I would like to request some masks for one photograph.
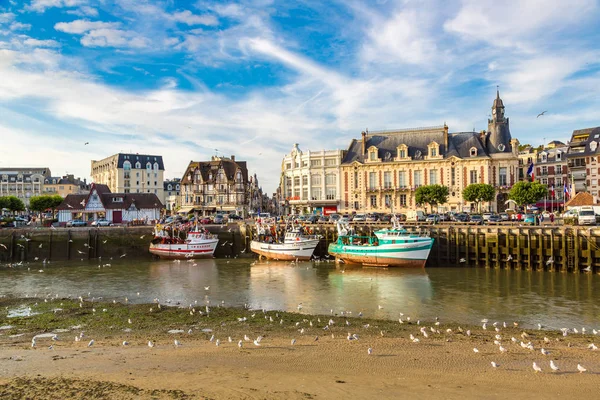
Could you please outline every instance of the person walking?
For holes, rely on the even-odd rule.
[[[555,217],[553,213],[551,213],[550,216],[550,221],[552,225],[554,225],[554,221]]]

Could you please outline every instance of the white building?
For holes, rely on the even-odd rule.
[[[163,205],[154,193],[112,193],[106,185],[92,183],[89,194],[69,194],[57,209],[59,223],[65,223],[77,219],[89,222],[100,219],[105,219],[113,223],[124,223],[134,221],[150,221],[160,219]]]
[[[45,179],[51,176],[50,168],[26,167],[24,168],[6,168],[0,169],[0,197],[7,196],[15,196],[22,200],[26,206],[28,206],[30,197],[42,195],[44,191],[44,185]]]
[[[283,196],[284,213],[291,214],[305,214],[309,213],[326,215],[337,212],[341,202],[341,184],[340,165],[345,153],[343,150],[302,151],[296,143],[291,152],[284,157],[282,163],[282,172],[280,185]]]

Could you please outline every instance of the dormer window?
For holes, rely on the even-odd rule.
[[[114,197],[113,200],[114,203],[121,203],[123,202],[123,198],[119,197]]]
[[[591,151],[595,151],[598,145],[599,144],[595,141],[591,141],[589,145]]]
[[[156,161],[153,166],[154,170],[159,170],[159,165]]]
[[[434,157],[437,156],[437,149],[435,148],[431,148],[430,151],[430,156]]]
[[[546,153],[542,153],[541,156],[541,160],[542,162],[546,162],[547,160],[547,155]]]
[[[141,169],[141,164],[138,160],[138,162],[136,162],[135,167],[137,169]]]
[[[477,155],[477,149],[475,147],[471,147],[470,152],[470,157],[476,157]]]
[[[563,152],[558,151],[556,154],[556,161],[561,161],[562,153]]]
[[[434,142],[429,143],[427,147],[428,147],[428,151],[427,149],[429,159],[430,158],[435,158],[439,156],[440,154],[439,149],[439,145],[437,142],[433,141]]]
[[[147,162],[146,167],[147,170],[150,170],[152,167],[151,163],[149,162]]]

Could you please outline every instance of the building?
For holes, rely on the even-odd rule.
[[[579,192],[589,192],[594,196],[598,196],[599,192],[598,180],[600,176],[599,146],[600,142],[600,127],[573,130],[571,138],[568,144],[567,155],[566,153],[570,179],[572,196]]]
[[[98,161],[93,160],[91,163],[91,177],[93,182],[100,184],[107,185],[112,192],[119,193],[153,193],[164,203],[164,166],[162,156],[152,155],[130,154],[119,153]]]
[[[163,184],[163,189],[165,200],[163,203],[165,206],[167,211],[170,212],[177,211],[180,206],[180,188],[181,178],[175,178],[171,180],[165,180]]]
[[[285,200],[283,212],[287,214],[307,214],[312,213],[325,215],[337,212],[341,201],[341,191],[340,166],[345,153],[343,150],[302,151],[296,143],[290,153],[283,158],[280,186]]]
[[[85,179],[76,178],[71,173],[61,177],[51,177],[45,178],[44,185],[43,194],[50,195],[59,195],[64,198],[69,194],[83,194],[89,192],[90,187]]]
[[[180,213],[188,213],[192,211],[198,211],[203,215],[207,215],[225,212],[246,216],[249,211],[249,188],[248,171],[245,161],[237,161],[233,155],[229,158],[225,157],[213,156],[210,161],[191,161],[188,166],[181,181],[181,204]]]
[[[26,206],[28,206],[30,197],[43,194],[44,190],[44,185],[45,179],[51,176],[50,168],[25,167],[23,168],[0,168],[0,197],[9,196],[15,196],[22,200]]]
[[[248,211],[250,214],[263,212],[265,211],[264,202],[264,198],[263,194],[262,189],[259,185],[258,179],[256,174],[249,177],[248,188]]]
[[[435,127],[373,132],[363,132],[360,139],[352,139],[341,165],[342,197],[341,208],[343,212],[407,212],[416,208],[415,191],[420,185],[439,184],[449,187],[448,203],[439,206],[439,211],[472,211],[475,205],[463,201],[462,192],[467,185],[474,183],[487,183],[496,187],[496,200],[482,207],[492,211],[502,211],[507,208],[508,190],[518,179],[518,140],[512,138],[509,127],[509,119],[505,117],[503,104],[498,92],[492,107],[492,117],[488,122],[488,130],[480,132],[464,132],[450,133],[447,125]]]
[[[163,205],[154,193],[112,193],[107,185],[92,183],[89,192],[85,194],[69,194],[57,208],[59,223],[65,223],[77,219],[81,219],[85,221],[92,221],[104,218],[113,223],[125,223],[135,221],[151,221],[160,219]]]
[[[549,144],[541,151],[536,153],[535,171],[534,178],[541,183],[549,188],[549,194],[547,198],[537,204],[545,209],[554,210],[562,209],[565,201],[564,186],[569,183],[568,174],[567,155],[568,147],[563,143],[555,141]]]

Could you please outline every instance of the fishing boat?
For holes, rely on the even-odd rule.
[[[279,238],[275,227],[268,224],[257,224],[258,240],[251,241],[250,246],[251,251],[269,259],[278,260],[310,260],[321,237],[317,235],[306,233],[303,227],[297,227],[292,224],[290,229],[286,229],[285,233],[282,239]]]
[[[329,245],[328,251],[330,255],[335,257],[336,262],[355,263],[361,263],[367,266],[414,267],[424,267],[433,244],[433,238],[416,234],[409,234],[399,223],[395,216],[392,220],[392,229],[385,228],[374,232],[374,236],[357,236],[347,223],[338,222],[337,226],[338,232],[338,238],[336,242]]]
[[[207,231],[197,227],[195,227],[186,234],[184,240],[180,236],[181,232],[175,235],[176,229],[169,226],[164,227],[159,227],[155,228],[155,235],[151,242],[149,252],[163,259],[191,259],[212,257],[217,246],[218,242],[218,238]]]

